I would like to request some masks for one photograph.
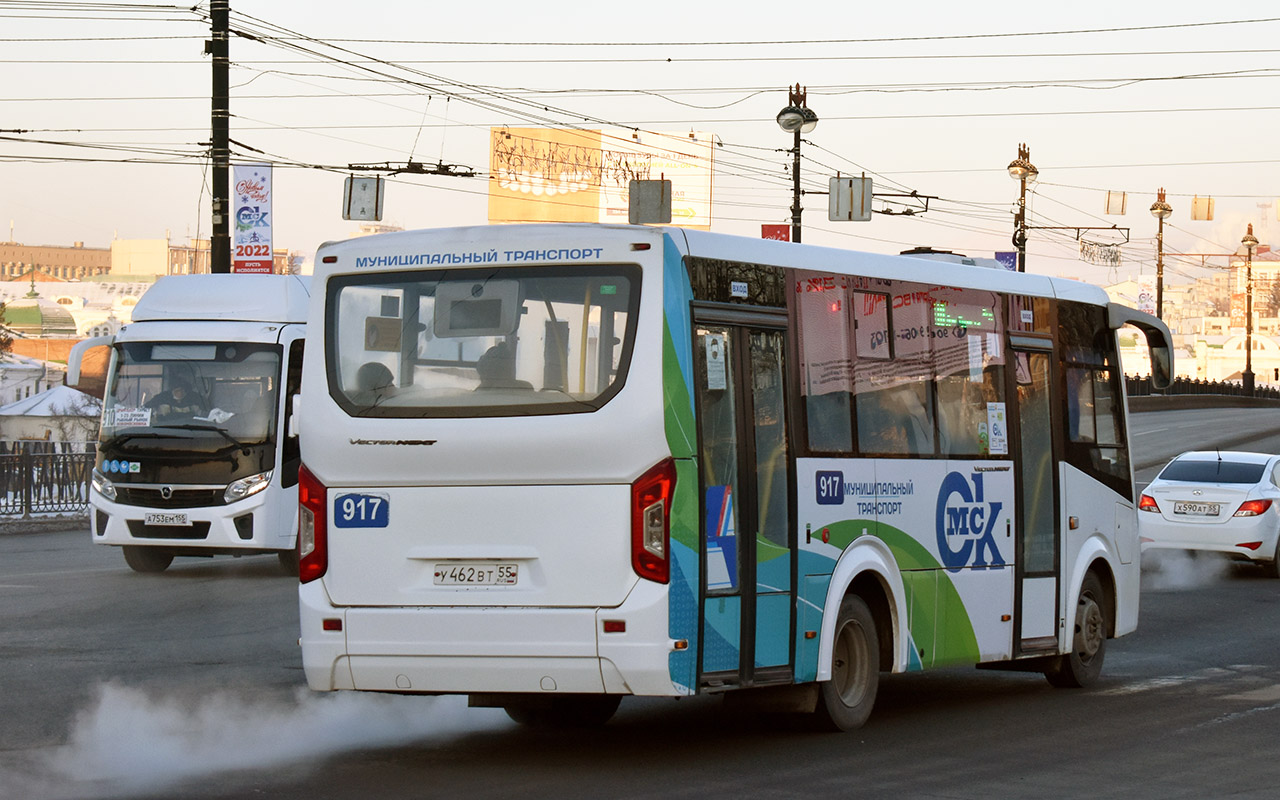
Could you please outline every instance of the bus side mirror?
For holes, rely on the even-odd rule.
[[[1108,308],[1109,324],[1112,329],[1118,329],[1126,324],[1132,325],[1141,330],[1147,341],[1150,358],[1152,386],[1157,389],[1165,389],[1171,384],[1173,367],[1172,359],[1171,334],[1166,325],[1157,317],[1117,303],[1109,303]]]
[[[296,438],[298,435],[298,422],[300,410],[300,406],[301,394],[295,394],[290,397],[290,407],[286,429],[288,438]]]
[[[98,346],[111,346],[115,338],[114,334],[85,339],[79,342],[72,347],[67,360],[67,366],[66,385],[75,386],[80,382],[81,369],[83,356],[88,349]]]

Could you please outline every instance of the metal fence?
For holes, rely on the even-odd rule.
[[[1131,397],[1154,395],[1192,395],[1201,394],[1235,396],[1249,396],[1241,383],[1174,378],[1170,386],[1162,390],[1153,389],[1150,376],[1126,376],[1126,392]],[[1256,385],[1252,397],[1280,399],[1280,389],[1272,386]]]
[[[90,479],[95,457],[94,444],[33,441],[0,441],[0,516],[25,518],[37,514],[53,513],[68,514],[87,513]]]

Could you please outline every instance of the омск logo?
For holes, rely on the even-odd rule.
[[[1003,504],[996,501],[984,502],[983,473],[974,473],[971,478],[973,488],[960,472],[950,472],[942,482],[938,495],[936,515],[936,532],[939,556],[948,571],[956,572],[965,567],[1003,569],[1004,561],[996,546],[993,531]]]

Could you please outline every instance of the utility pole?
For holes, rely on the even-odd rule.
[[[1017,212],[1015,216],[1015,231],[1012,242],[1017,250],[1017,272],[1026,272],[1026,241],[1027,237],[1026,196],[1027,185],[1036,181],[1038,177],[1038,170],[1029,160],[1029,146],[1020,143],[1017,158],[1007,167],[1010,177],[1020,182],[1020,192]]]
[[[1246,235],[1241,240],[1246,252],[1246,340],[1245,345],[1246,355],[1245,368],[1242,374],[1242,387],[1246,396],[1253,397],[1255,392],[1255,375],[1252,368],[1253,294],[1252,263],[1253,254],[1259,243],[1253,232],[1253,226],[1249,223]]]
[[[1157,317],[1163,320],[1163,229],[1164,221],[1172,214],[1172,207],[1167,202],[1164,188],[1159,188],[1157,199],[1150,208],[1150,213],[1158,220],[1157,243],[1157,257],[1156,261],[1157,275],[1156,287],[1157,291],[1156,303]]]
[[[230,200],[229,78],[229,0],[210,0],[212,38],[208,48],[212,58],[212,145],[211,154],[212,172],[212,223],[210,272],[215,273],[231,273]]]

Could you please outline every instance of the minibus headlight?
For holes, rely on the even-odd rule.
[[[244,499],[260,492],[268,487],[274,471],[268,471],[240,479],[231,483],[224,492],[224,502],[229,504]]]
[[[109,501],[115,501],[117,494],[114,484],[99,472],[95,470],[92,474],[91,480],[93,489]]]

